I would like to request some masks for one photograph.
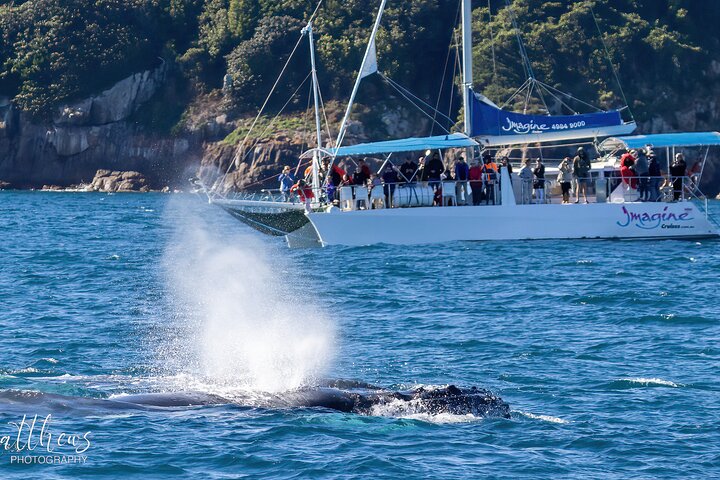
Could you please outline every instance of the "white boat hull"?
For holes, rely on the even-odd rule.
[[[687,201],[675,203],[632,203],[563,204],[496,206],[424,207],[373,210],[316,212],[308,215],[323,245],[344,245],[353,246],[383,243],[407,245],[459,241],[546,239],[585,239],[700,238],[717,237],[718,233],[706,216],[694,203]]]

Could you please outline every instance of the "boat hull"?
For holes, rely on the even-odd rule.
[[[239,200],[219,200],[213,202],[222,208],[234,217],[249,226],[265,234],[273,236],[284,236],[295,231],[309,223],[305,213],[304,205],[280,202]]]
[[[552,204],[540,205],[435,207],[405,208],[356,211],[333,211],[312,213],[308,215],[323,245],[365,245],[382,243],[407,245],[459,241],[546,239],[585,239],[700,238],[717,237],[718,233],[704,213],[692,202],[671,203],[606,203],[570,205]]]

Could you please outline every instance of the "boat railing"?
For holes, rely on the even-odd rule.
[[[707,197],[701,192],[697,183],[691,176],[642,176],[624,177],[615,176],[595,179],[593,182],[598,200],[604,196],[606,201],[617,203],[642,201],[649,202],[661,202],[668,203],[678,201],[692,201],[700,206],[707,215]]]
[[[301,203],[297,196],[293,193],[288,192],[284,192],[278,189],[260,189],[262,190],[252,192],[242,191],[233,192],[225,196],[224,200],[269,202],[290,203]]]
[[[427,206],[501,205],[503,184],[499,181],[490,182],[484,181],[426,180],[414,182],[391,182],[361,185],[324,186],[320,189],[315,206],[335,205],[344,210],[360,210],[382,208],[401,208]],[[655,202],[692,201],[708,216],[708,201],[691,177],[655,176],[636,176],[628,178],[617,176],[606,176],[584,179],[574,178],[571,183],[570,202],[584,200],[578,193],[580,180],[586,183],[588,203],[629,203],[643,201]],[[538,188],[538,179],[523,179],[513,175],[510,182],[517,205],[560,203],[562,183],[553,177],[543,179],[543,189]],[[296,195],[276,189],[264,189],[257,192],[236,192],[225,198],[235,200],[275,202],[296,204],[302,203]]]

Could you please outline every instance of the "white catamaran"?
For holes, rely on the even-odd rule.
[[[708,214],[707,199],[699,192],[698,185],[707,154],[696,176],[664,177],[662,195],[652,201],[640,201],[633,188],[619,177],[619,154],[624,151],[651,150],[666,154],[668,173],[677,149],[720,145],[720,133],[713,132],[626,136],[636,129],[635,121],[625,122],[619,110],[570,115],[534,115],[504,110],[473,90],[472,73],[471,0],[462,0],[462,89],[464,113],[464,132],[423,138],[415,138],[342,146],[355,97],[362,80],[377,71],[375,37],[381,22],[386,0],[382,0],[353,90],[333,148],[322,149],[317,80],[312,39],[312,23],[305,27],[310,39],[318,146],[303,155],[312,159],[312,186],[316,199],[309,209],[298,203],[264,200],[210,197],[216,203],[243,221],[265,233],[286,236],[290,246],[324,245],[415,244],[469,240],[693,238],[718,237],[718,228]],[[458,205],[456,185],[447,178],[435,186],[408,178],[389,191],[383,187],[347,186],[339,188],[335,203],[325,194],[321,176],[321,160],[328,157],[331,164],[341,157],[359,157],[383,154],[387,165],[393,154],[464,148],[470,155],[491,149],[505,150],[531,145],[574,141],[584,139],[604,155],[593,162],[588,178],[588,202],[580,204],[559,203],[550,197],[529,204],[527,184],[504,168],[500,169],[496,201],[491,205]],[[535,79],[532,75],[522,88],[552,88]],[[546,190],[553,191],[552,168],[547,168]]]

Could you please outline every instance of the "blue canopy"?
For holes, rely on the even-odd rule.
[[[389,153],[411,152],[416,151],[455,148],[466,148],[478,146],[478,143],[465,135],[460,133],[420,138],[410,138],[395,140],[361,144],[350,146],[342,147],[338,149],[329,149],[330,152],[336,156],[353,156]]]
[[[637,149],[649,146],[654,148],[675,147],[692,147],[720,145],[720,133],[716,132],[685,132],[681,133],[656,134],[646,135],[639,135],[607,138],[599,146],[599,150],[608,151],[624,149]]]

